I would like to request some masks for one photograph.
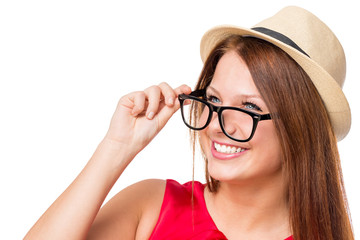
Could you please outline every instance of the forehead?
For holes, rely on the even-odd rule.
[[[243,60],[237,53],[233,51],[229,51],[222,56],[217,65],[212,81],[210,85],[218,91],[226,95],[241,94],[249,95],[250,94],[259,94],[259,93],[252,78],[251,74],[246,64]]]

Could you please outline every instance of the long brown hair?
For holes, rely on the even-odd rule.
[[[229,37],[217,45],[207,59],[195,89],[205,89],[211,82],[218,60],[228,51],[235,51],[246,63],[256,86],[261,94],[271,113],[277,113],[273,119],[282,149],[283,169],[287,183],[287,193],[289,208],[290,226],[295,240],[348,240],[355,239],[352,232],[351,221],[343,181],[339,155],[337,147],[337,143],[328,114],[319,94],[309,77],[299,65],[281,49],[263,40],[251,37],[234,36]],[[209,190],[215,193],[221,184],[209,175],[207,168],[207,161],[205,157],[206,167],[206,178]],[[196,132],[191,132],[193,147],[198,137]]]

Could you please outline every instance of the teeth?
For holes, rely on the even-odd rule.
[[[219,144],[218,143],[214,143],[214,148],[215,146],[216,151],[223,153],[231,154],[236,153],[243,152],[245,149],[233,147],[228,146]]]

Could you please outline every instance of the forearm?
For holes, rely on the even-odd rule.
[[[82,171],[69,187],[64,192],[50,207],[26,235],[25,239],[84,239],[102,204],[110,190],[131,160],[134,156],[126,149],[108,140],[105,140],[100,143],[93,156]]]
[[[28,233],[25,239],[49,239],[53,240],[60,239],[84,239],[86,236],[104,200],[112,187],[127,166],[135,156],[139,152],[150,142],[165,125],[172,115],[180,108],[180,104],[176,97],[182,93],[190,93],[191,89],[185,84],[173,90],[167,83],[162,83],[157,86],[150,87],[143,91],[139,91],[128,94],[122,97],[119,101],[116,109],[111,121],[106,137],[101,143],[88,163],[79,175],[74,181],[56,201],[48,209]],[[141,211],[141,207],[134,210],[124,209],[129,212],[128,216],[135,216],[135,220],[133,221],[134,229],[136,229],[137,217]],[[129,201],[137,201],[130,195],[124,194],[123,197]]]

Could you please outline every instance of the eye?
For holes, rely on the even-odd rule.
[[[220,103],[220,100],[216,97],[212,95],[208,95],[210,96],[206,96],[206,100],[209,102],[214,103]]]
[[[243,104],[244,108],[251,110],[259,111],[262,112],[262,109],[254,103],[248,102],[244,102]]]

